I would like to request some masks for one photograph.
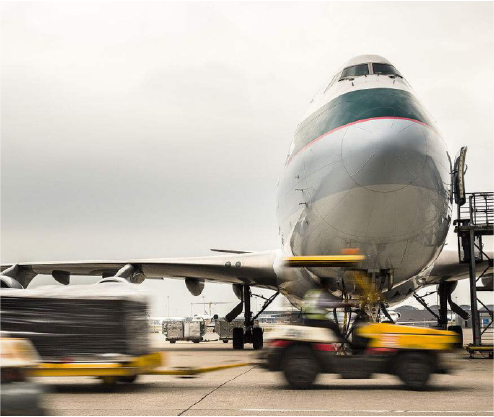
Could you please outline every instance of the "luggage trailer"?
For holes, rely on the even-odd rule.
[[[94,377],[98,378],[107,386],[114,386],[117,382],[128,383],[134,383],[140,375],[157,375],[194,376],[205,373],[225,370],[233,368],[249,366],[253,366],[256,364],[249,362],[242,362],[213,366],[196,368],[192,367],[165,369],[167,352],[154,352],[149,354],[130,358],[120,361],[96,362],[68,362],[64,363],[46,362],[41,362],[25,370],[30,377]],[[31,343],[26,340],[20,339],[18,340],[28,344],[35,351]]]

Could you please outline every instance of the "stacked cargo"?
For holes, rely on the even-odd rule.
[[[206,330],[204,320],[191,319],[185,320],[168,321],[164,327],[166,326],[166,340],[174,343],[177,341],[192,341],[198,343],[202,340]]]
[[[64,287],[56,286],[44,287],[31,290],[2,290],[1,295],[1,329],[13,337],[22,337],[31,340],[44,361],[64,362],[68,360],[73,361],[101,360],[129,356],[136,356],[149,353],[147,310],[148,303],[147,296],[132,286],[109,284]]]

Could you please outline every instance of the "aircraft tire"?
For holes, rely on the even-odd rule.
[[[253,348],[254,350],[258,350],[263,348],[263,335],[262,328],[258,327],[254,327],[252,333],[252,338]]]
[[[235,349],[240,350],[244,348],[244,329],[240,327],[237,327],[233,329],[233,349]]]
[[[464,347],[463,346],[463,330],[461,326],[457,325],[452,325],[454,326],[449,326],[448,329],[450,331],[457,333],[459,340],[457,344],[455,344],[455,347],[460,348]]]
[[[173,344],[177,342],[174,340],[170,340],[170,344],[171,343]]]
[[[426,354],[415,352],[411,352],[400,355],[397,356],[396,372],[397,376],[402,380],[407,388],[411,390],[420,391],[425,389],[429,380],[432,370],[432,365],[430,359]]]
[[[282,360],[281,368],[287,381],[292,388],[297,389],[310,389],[320,371],[318,362],[313,353],[312,349],[308,346],[299,345],[288,348]]]
[[[223,339],[223,343],[227,343],[230,341],[227,339]]]

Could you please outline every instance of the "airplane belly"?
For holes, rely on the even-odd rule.
[[[282,198],[286,221],[279,224],[285,246],[295,255],[324,255],[340,253],[343,248],[358,247],[368,258],[361,267],[368,269],[393,269],[395,285],[419,273],[432,263],[438,255],[444,244],[450,221],[449,189],[450,177],[445,143],[436,131],[423,123],[401,118],[382,118],[359,121],[327,135],[311,144],[292,161],[288,171],[292,185],[296,176],[296,184],[291,189],[285,188]],[[318,268],[313,271],[317,275],[335,276],[336,270]]]

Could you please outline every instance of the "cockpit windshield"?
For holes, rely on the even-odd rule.
[[[393,66],[389,64],[381,63],[374,63],[372,64],[373,68],[373,74],[392,75],[398,76],[402,78],[403,78],[400,72]]]
[[[340,79],[344,79],[350,77],[355,77],[360,76],[369,75],[369,71],[368,64],[361,64],[359,65],[351,66],[344,69],[341,74]]]

